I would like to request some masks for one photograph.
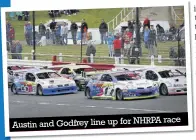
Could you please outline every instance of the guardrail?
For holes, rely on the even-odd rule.
[[[182,19],[177,15],[173,6],[172,5],[171,10],[172,20],[173,18],[175,25],[177,22],[177,20],[184,20]]]
[[[132,8],[123,8],[115,18],[108,22],[107,23],[108,27],[108,31],[110,31],[115,30],[116,26],[117,26],[122,22],[124,22],[122,21],[126,19],[124,18],[129,18],[132,19],[133,17],[134,9]],[[131,14],[133,16],[130,18]]]

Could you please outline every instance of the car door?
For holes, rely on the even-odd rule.
[[[21,91],[28,94],[36,94],[36,79],[34,74],[32,73],[26,73],[25,77],[25,81],[21,83]]]
[[[104,75],[101,79],[100,81],[102,82],[102,86],[101,87],[103,91],[103,95],[106,96],[112,96],[112,94],[114,91],[114,85],[112,76],[109,74],[104,74]]]

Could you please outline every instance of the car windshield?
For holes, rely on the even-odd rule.
[[[166,71],[160,71],[158,72],[161,77],[163,78],[167,78],[181,76],[185,76],[183,74],[175,70],[174,71],[168,70],[164,70]]]
[[[42,73],[38,73],[37,76],[39,79],[44,79],[55,78],[62,77],[55,72],[44,72]]]
[[[114,76],[118,81],[123,81],[132,80],[136,80],[136,78],[131,76],[131,75],[126,74],[123,74]]]

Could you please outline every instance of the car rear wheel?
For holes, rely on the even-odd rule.
[[[38,95],[42,96],[43,94],[43,90],[41,85],[38,85],[37,90],[37,95]]]
[[[164,84],[162,84],[160,88],[160,91],[161,95],[165,95],[164,96],[168,95],[168,89],[166,85]]]
[[[116,92],[116,99],[119,100],[123,100],[123,97],[122,90],[118,89]]]
[[[88,88],[86,88],[86,95],[88,99],[92,99],[92,97],[90,93],[90,89]]]
[[[14,83],[11,87],[11,91],[15,94],[18,94],[17,89],[15,84]]]

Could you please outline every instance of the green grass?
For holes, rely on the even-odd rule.
[[[72,21],[72,20],[76,22],[82,22],[80,21],[84,18],[88,24],[89,27],[92,28],[98,28],[101,21],[101,19],[103,19],[107,22],[113,19],[122,9],[120,8],[114,8],[112,9],[98,9],[84,10],[80,10],[80,12],[76,15],[69,16],[63,15],[62,17],[58,17],[58,19],[67,19]],[[15,35],[17,40],[25,40],[24,37],[24,21],[12,20],[9,19],[9,17],[8,12],[6,17],[7,21],[8,19],[12,25],[15,29],[16,35]],[[38,25],[39,25],[40,22],[46,23],[47,22],[51,19],[48,14],[48,11],[36,11],[35,14],[35,24]],[[30,20],[32,23],[32,12],[30,12]]]
[[[80,62],[80,55],[81,51],[80,49],[80,45],[70,45],[68,46],[54,46],[36,47],[36,55],[37,53],[36,59],[39,60],[47,60],[51,61],[53,55],[57,55],[60,53],[62,53],[64,55],[74,55],[79,57],[63,57],[63,61],[68,62]],[[103,58],[103,56],[108,56],[108,50],[107,45],[97,45],[96,48],[97,50],[96,57],[102,57],[100,58],[95,58],[94,61],[96,63],[103,63],[114,64],[114,59]],[[159,55],[162,55],[162,58],[168,58],[169,56],[169,48],[172,46],[177,46],[177,42],[168,42],[164,43],[158,43],[157,51]],[[155,65],[173,65],[173,61],[169,60],[163,60],[162,63],[158,63],[156,59]],[[32,47],[27,46],[23,46],[23,53],[31,53]],[[150,64],[150,59],[141,59],[141,64],[145,65],[146,64]],[[143,47],[142,53],[143,51],[143,56],[141,57],[148,57],[148,51],[147,49]],[[86,46],[83,46],[83,50],[82,54],[84,59],[86,51]],[[28,57],[28,59],[31,59],[31,55],[23,55],[23,57]],[[38,54],[47,54],[47,56],[42,56]],[[128,63],[127,59],[126,61],[125,59],[125,63]]]

